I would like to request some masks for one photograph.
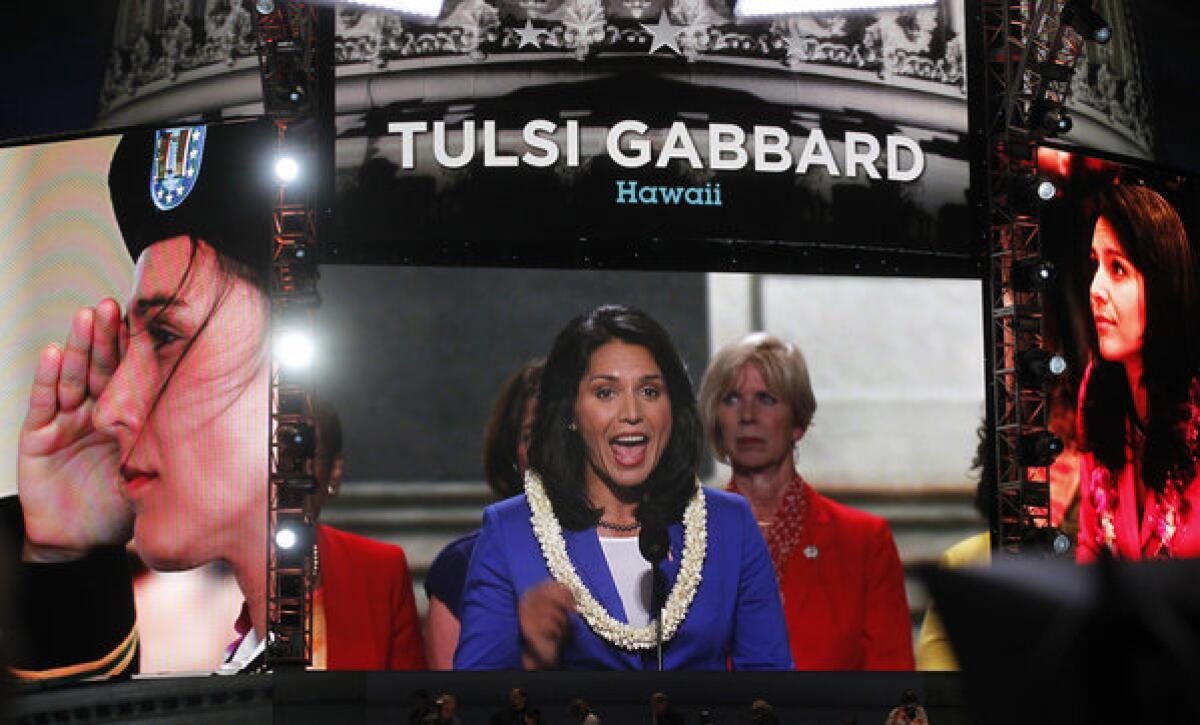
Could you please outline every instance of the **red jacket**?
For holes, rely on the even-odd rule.
[[[914,668],[911,621],[905,591],[903,569],[887,522],[882,518],[839,504],[817,493],[809,485],[806,517],[801,540],[789,556],[780,586],[795,667],[799,670],[910,670]]]
[[[425,669],[424,649],[411,579],[403,550],[396,546],[372,540],[322,525],[318,530],[327,639],[327,667],[332,670]]]
[[[1105,526],[1096,505],[1096,491],[1108,470],[1089,453],[1084,453],[1081,459],[1081,498],[1078,543],[1076,556],[1079,563],[1090,563],[1098,559],[1101,549],[1109,548],[1111,554],[1121,559],[1140,560],[1155,528],[1153,517],[1156,513],[1157,501],[1155,491],[1148,489],[1143,492],[1143,507],[1142,520],[1138,520],[1137,485],[1133,466],[1127,464],[1115,477],[1116,506],[1112,521],[1112,528],[1106,535]],[[1200,474],[1183,492],[1185,503],[1177,514],[1178,524],[1170,548],[1172,558],[1191,558],[1200,556],[1200,518],[1189,517],[1187,513],[1200,510]]]
[[[1171,530],[1167,550],[1172,558],[1200,558],[1200,518],[1193,513],[1200,510],[1200,467],[1180,493],[1180,499],[1169,513],[1159,507],[1160,496],[1148,487],[1141,491],[1141,516],[1139,521],[1138,500],[1139,488],[1135,466],[1128,462],[1120,471],[1113,473],[1089,452],[1081,455],[1079,529],[1076,557],[1080,563],[1090,563],[1098,558],[1102,549],[1120,559],[1137,560],[1153,556],[1158,546],[1155,538]],[[1189,439],[1193,456],[1200,456],[1200,379],[1192,379],[1188,403],[1191,410]],[[1080,438],[1084,438],[1082,410],[1093,366],[1088,366],[1080,390],[1077,416]],[[1127,449],[1127,461],[1132,457]]]

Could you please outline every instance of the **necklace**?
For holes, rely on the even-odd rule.
[[[636,521],[628,524],[620,524],[608,522],[601,519],[596,522],[598,527],[608,530],[620,532],[630,532],[635,531],[641,528],[641,523]]]
[[[578,612],[596,634],[616,646],[629,650],[648,650],[658,646],[654,624],[637,627],[618,621],[609,614],[586,587],[569,557],[561,528],[540,478],[534,470],[527,470],[525,476],[525,490],[531,513],[531,524],[549,571],[555,580],[571,591]],[[661,625],[663,643],[670,640],[684,620],[701,581],[707,546],[706,504],[702,490],[698,485],[683,515],[684,543],[678,575],[662,610]]]

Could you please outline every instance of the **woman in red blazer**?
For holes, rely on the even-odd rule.
[[[816,408],[805,360],[797,347],[758,332],[722,349],[714,358],[703,381],[700,398],[708,437],[718,459],[731,465],[734,474],[728,488],[747,497],[765,538],[779,579],[795,666],[803,670],[901,670],[914,668],[910,621],[901,563],[889,527],[883,519],[837,503],[815,492],[796,471],[794,447],[808,428]]]
[[[326,624],[323,638],[317,638],[313,648],[325,647],[325,662],[314,662],[314,667],[334,670],[425,669],[424,651],[411,580],[403,550],[396,546],[372,540],[322,525],[317,536],[322,565],[322,584],[317,594]]]
[[[426,669],[426,662],[411,578],[404,551],[399,547],[322,525],[318,528],[318,586],[314,595],[314,668],[335,670]],[[314,474],[320,487],[318,510],[340,490],[344,465],[341,422],[336,410],[321,398],[312,403],[317,435],[314,462]]]

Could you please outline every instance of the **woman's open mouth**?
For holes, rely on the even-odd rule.
[[[648,436],[641,434],[628,434],[618,436],[610,439],[610,446],[617,464],[626,467],[635,467],[641,465],[645,459],[649,440]]]

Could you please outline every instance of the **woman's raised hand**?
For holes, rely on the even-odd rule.
[[[558,663],[560,651],[568,631],[570,614],[575,611],[575,602],[570,592],[565,586],[553,581],[548,581],[528,589],[520,599],[518,616],[524,644],[523,663],[526,669],[542,669],[555,667]]]
[[[24,560],[47,562],[77,560],[94,546],[124,543],[130,535],[134,515],[118,491],[119,457],[117,441],[95,429],[92,411],[116,369],[124,350],[119,304],[107,297],[94,308],[80,308],[74,317],[64,350],[55,344],[42,350],[19,439],[17,484],[25,521]]]

